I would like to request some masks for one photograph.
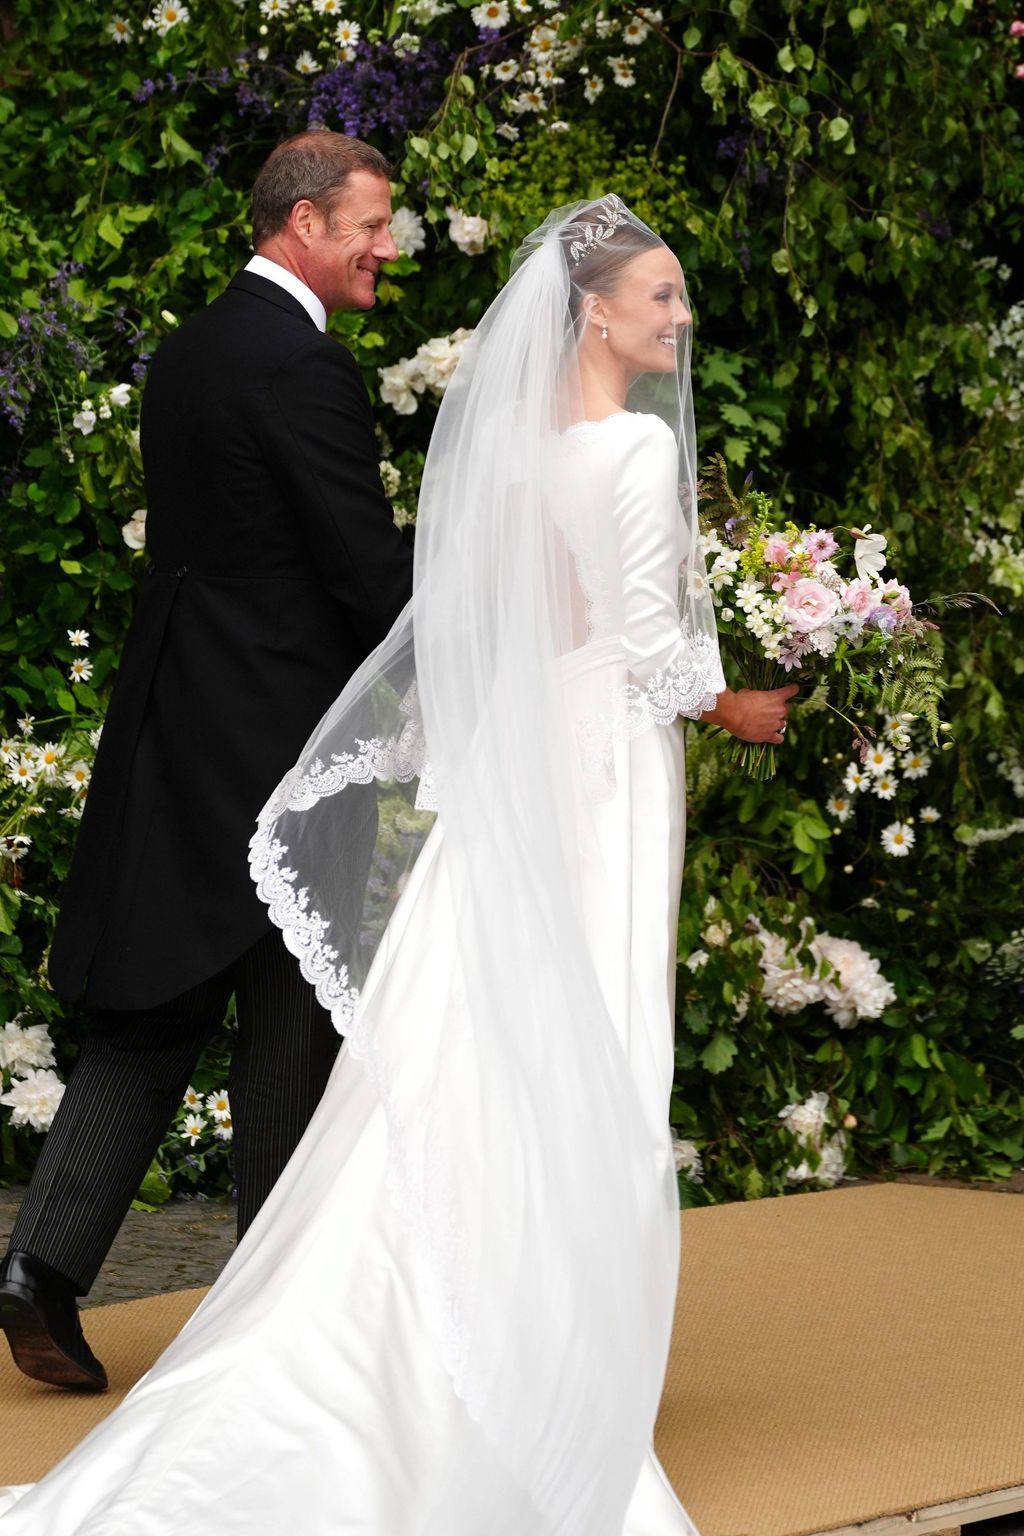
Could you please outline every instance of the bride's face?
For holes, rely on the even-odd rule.
[[[676,345],[693,319],[685,301],[682,269],[677,259],[667,247],[656,247],[638,256],[625,267],[613,292],[598,296],[591,319],[598,327],[607,326],[607,340],[602,342],[632,376],[650,372],[670,372],[676,367]]]

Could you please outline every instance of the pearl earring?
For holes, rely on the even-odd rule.
[[[608,338],[608,330],[607,325],[603,325],[601,329],[601,339],[606,342]]]

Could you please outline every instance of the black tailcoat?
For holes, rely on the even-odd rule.
[[[247,850],[257,814],[351,674],[389,629],[411,594],[412,555],[396,528],[381,483],[369,400],[359,369],[347,349],[320,333],[299,302],[273,282],[243,270],[220,297],[165,341],[155,356],[143,399],[141,440],[147,493],[147,548],[151,561],[126,640],[51,952],[50,977],[57,994],[73,998],[87,980],[91,1007],[153,1008],[221,971],[267,932],[270,922],[248,875]]]

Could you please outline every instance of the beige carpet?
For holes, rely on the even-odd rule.
[[[1024,1483],[1024,1199],[1010,1195],[902,1186],[874,1186],[688,1212],[683,1219],[684,1260],[674,1343],[657,1438],[659,1454],[703,1536],[795,1536]],[[87,1320],[87,1334],[111,1374],[112,1391],[102,1398],[73,1397],[27,1382],[4,1357],[0,1363],[0,1482],[35,1480],[123,1396],[203,1295],[193,1291],[93,1310]]]

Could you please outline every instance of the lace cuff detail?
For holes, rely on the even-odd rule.
[[[684,632],[682,653],[666,667],[656,670],[644,685],[629,683],[612,689],[607,711],[576,718],[576,733],[584,779],[594,799],[608,799],[616,790],[614,745],[631,742],[655,726],[672,724],[679,716],[694,718],[714,707],[718,696],[726,687],[716,637],[708,635],[693,637]]]
[[[653,726],[671,724],[679,715],[694,718],[715,706],[717,695],[726,689],[717,643],[712,636],[687,638],[685,654],[665,668],[656,670],[643,686],[631,683],[613,691],[610,721],[611,734],[615,740],[631,740]]]

